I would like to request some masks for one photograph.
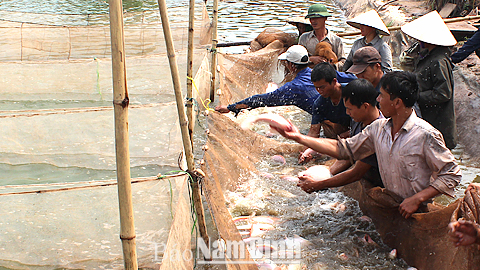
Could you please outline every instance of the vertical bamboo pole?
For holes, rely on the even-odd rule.
[[[187,110],[188,126],[189,134],[191,139],[192,147],[193,149],[193,131],[194,127],[193,114],[193,100],[192,102],[193,94],[193,81],[188,78],[193,78],[193,55],[194,33],[194,16],[195,0],[189,0],[189,17],[188,40],[187,65]]]
[[[193,179],[191,186],[192,186],[192,195],[197,216],[200,233],[205,242],[208,243],[208,235],[206,229],[205,219],[203,205],[201,200],[201,196],[196,175],[193,154],[192,145],[190,140],[190,136],[188,132],[186,117],[184,108],[179,75],[173,42],[167,13],[166,0],[158,0],[163,29],[167,50],[174,88],[176,99],[177,108],[183,143],[189,173]]]
[[[128,110],[129,100],[126,79],[123,21],[123,15],[122,0],[109,0],[110,25],[112,64],[113,86],[113,98],[115,122],[116,161],[120,219],[120,238],[122,242],[125,270],[138,269],[136,249],[135,233],[133,211],[130,172],[129,140],[128,135]]]
[[[213,3],[213,10],[212,31],[212,46],[211,50],[212,54],[211,63],[211,71],[212,75],[211,79],[210,98],[211,101],[213,102],[215,98],[216,72],[217,70],[216,65],[217,67],[217,47],[218,39],[217,35],[218,21],[218,0],[214,0]]]

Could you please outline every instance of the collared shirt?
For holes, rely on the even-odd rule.
[[[353,137],[339,140],[338,145],[341,158],[357,160],[376,153],[380,172],[385,188],[404,198],[408,198],[430,186],[444,194],[454,197],[454,189],[461,180],[461,172],[459,167],[456,163],[453,155],[446,147],[441,133],[425,121],[419,118],[413,112],[392,139],[392,119],[379,119],[370,124],[360,133]]]
[[[351,48],[350,52],[344,65],[344,71],[353,65],[353,56],[355,52],[359,49],[367,46],[371,46],[375,48],[379,53],[382,59],[381,63],[382,71],[387,72],[392,71],[392,54],[390,46],[381,38],[377,34],[374,39],[368,44],[365,37],[358,39],[354,42]]]
[[[319,95],[311,81],[311,69],[307,67],[297,73],[296,77],[291,81],[286,83],[277,89],[271,92],[263,94],[254,95],[238,102],[230,105],[227,107],[230,111],[238,113],[239,109],[235,109],[236,105],[243,104],[247,105],[251,108],[277,106],[294,105],[302,109],[311,114],[312,114],[312,108],[315,101]]]
[[[298,44],[303,46],[308,50],[309,55],[315,55],[315,49],[317,44],[322,41],[325,41],[331,44],[333,52],[337,55],[338,60],[344,58],[344,50],[342,40],[335,34],[327,29],[327,34],[323,40],[319,41],[315,35],[313,31],[307,32],[302,34],[299,39]]]

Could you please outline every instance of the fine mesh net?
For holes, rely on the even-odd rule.
[[[0,89],[0,123],[2,127],[0,168],[6,172],[1,178],[0,199],[3,205],[0,238],[5,245],[1,246],[0,267],[12,269],[124,269],[123,254],[121,241],[117,189],[115,175],[115,144],[110,37],[108,15],[53,15],[0,11],[0,32],[4,38],[0,42],[0,67],[4,72]],[[157,11],[139,22],[136,14],[125,13],[125,42],[127,85],[130,101],[128,113],[130,160],[132,175],[132,186],[136,244],[139,267],[146,269],[193,269],[193,257],[179,258],[173,253],[190,254],[195,233],[189,191],[189,178],[184,174],[158,179],[157,174],[168,174],[178,169],[183,149],[173,88],[163,32]],[[171,7],[168,13],[173,13],[171,27],[182,87],[186,86],[187,20],[188,7]],[[199,42],[205,38],[209,23],[197,19],[194,54],[194,71],[198,69],[208,52]],[[206,71],[197,76],[200,87],[208,83],[210,72]]]
[[[120,230],[116,181],[94,181],[67,184],[47,185],[11,186],[1,190],[2,215],[0,241],[5,244],[0,248],[0,266],[15,269],[51,269],[56,268],[79,269],[123,269],[122,247],[119,238]],[[132,186],[133,202],[136,230],[136,240],[139,266],[159,269],[169,234],[184,234],[189,239],[174,238],[179,244],[190,243],[191,231],[191,223],[190,204],[188,200],[188,176],[180,175],[159,180],[155,178],[134,179]],[[181,220],[176,220],[180,217],[186,217]]]

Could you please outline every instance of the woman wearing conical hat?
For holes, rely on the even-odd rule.
[[[449,47],[455,45],[457,42],[447,26],[437,11],[433,11],[401,27],[402,32],[419,41],[408,49],[413,60],[413,70],[417,75],[420,93],[418,101],[423,118],[442,133],[446,144],[447,148],[452,149],[456,147],[456,125],[453,96],[454,90],[453,65],[450,58],[451,52]]]
[[[352,46],[350,52],[344,65],[343,69],[346,70],[353,65],[353,56],[356,51],[362,47],[371,46],[375,48],[380,53],[382,61],[381,65],[383,72],[388,72],[392,70],[392,55],[390,47],[379,35],[386,36],[390,35],[389,31],[375,10],[371,10],[361,14],[347,21],[347,24],[360,30],[363,37],[355,41]]]

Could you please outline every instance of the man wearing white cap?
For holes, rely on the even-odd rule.
[[[288,70],[295,75],[294,79],[275,90],[268,93],[255,95],[242,100],[236,103],[227,106],[225,105],[218,106],[214,109],[221,113],[227,113],[231,111],[237,114],[241,109],[276,106],[294,105],[311,114],[312,114],[312,107],[319,94],[311,81],[311,73],[312,71],[308,66],[309,59],[307,50],[302,45],[293,45],[284,53],[277,58],[280,60],[285,60],[285,65]]]
[[[319,56],[315,56],[315,51],[316,45],[320,42],[325,41],[332,45],[332,49],[340,62],[336,64],[339,66],[343,65],[344,61],[344,50],[342,40],[336,35],[332,32],[327,30],[325,23],[328,17],[332,16],[331,15],[325,6],[321,4],[314,4],[308,8],[308,13],[305,18],[310,20],[313,31],[307,32],[300,36],[298,44],[304,46],[308,51],[310,56],[310,61],[317,65],[324,60]]]
[[[390,46],[378,35],[386,36],[390,35],[389,31],[375,10],[371,10],[354,17],[353,19],[347,20],[347,24],[360,30],[363,37],[355,41],[352,46],[349,54],[343,67],[345,71],[353,65],[353,57],[355,52],[359,49],[368,46],[374,47],[379,53],[381,57],[381,67],[383,72],[390,72],[392,69],[392,55]]]
[[[414,56],[414,71],[417,75],[420,90],[420,94],[418,102],[423,118],[441,132],[444,138],[447,148],[452,149],[456,147],[456,124],[453,99],[454,83],[452,68],[453,70],[453,65],[450,58],[451,51],[448,47],[456,44],[456,40],[436,10],[429,13],[401,27],[401,30],[406,34],[418,40],[418,51]]]

